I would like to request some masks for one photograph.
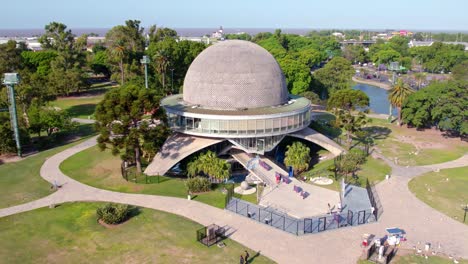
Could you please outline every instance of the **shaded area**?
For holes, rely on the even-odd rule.
[[[173,135],[168,138],[164,144],[161,149],[156,155],[153,160],[148,166],[145,170],[145,174],[150,175],[163,175],[171,168],[183,159],[188,156],[198,151],[214,144],[224,141],[224,139],[218,139],[198,137],[178,133],[174,133]]]

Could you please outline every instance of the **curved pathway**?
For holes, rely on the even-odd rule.
[[[101,201],[125,203],[165,211],[187,217],[201,224],[206,225],[213,223],[230,228],[231,238],[264,255],[280,263],[355,263],[361,252],[360,241],[363,233],[371,233],[380,236],[384,234],[386,227],[397,226],[406,230],[409,241],[403,246],[410,247],[419,243],[431,242],[434,246],[440,243],[443,252],[468,259],[468,226],[455,221],[431,208],[417,199],[408,189],[407,184],[410,178],[433,168],[426,166],[422,169],[400,170],[392,178],[377,185],[376,187],[385,211],[377,223],[350,228],[345,228],[316,234],[297,237],[287,233],[253,221],[239,215],[198,202],[178,198],[150,195],[119,193],[95,188],[76,181],[63,174],[59,168],[60,163],[69,157],[96,144],[96,137],[70,148],[51,157],[43,164],[40,173],[43,178],[50,182],[57,181],[62,187],[56,192],[44,198],[28,203],[0,210],[0,217],[14,214],[58,203],[77,201]],[[457,161],[432,166],[439,168],[449,167],[461,165],[466,166],[467,155]]]

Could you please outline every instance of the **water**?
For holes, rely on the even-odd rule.
[[[355,90],[360,90],[367,94],[370,100],[370,108],[373,113],[384,114],[388,114],[389,112],[389,108],[390,104],[388,100],[388,91],[384,89],[374,86],[366,84],[362,84],[358,83],[352,88]],[[396,115],[397,113],[396,109],[393,109],[393,115]]]

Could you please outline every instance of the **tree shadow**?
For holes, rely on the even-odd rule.
[[[261,251],[257,251],[255,255],[251,256],[247,261],[247,263],[254,263],[254,260],[261,255],[260,252]]]
[[[129,211],[127,217],[127,219],[126,220],[130,219],[141,214],[141,209],[139,207],[135,206],[131,206],[129,207]]]
[[[89,116],[94,115],[95,109],[97,104],[82,104],[80,105],[74,105],[67,109],[67,113],[71,116],[73,117],[78,116]]]

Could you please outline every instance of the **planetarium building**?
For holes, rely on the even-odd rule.
[[[231,146],[248,153],[263,154],[274,149],[286,135],[302,138],[320,145],[337,155],[343,151],[337,144],[320,134],[308,128],[311,120],[312,106],[309,100],[303,97],[290,95],[287,89],[284,75],[278,63],[269,52],[252,42],[236,40],[228,40],[210,46],[197,56],[189,68],[184,81],[183,94],[172,95],[165,98],[160,102],[167,112],[169,125],[174,132],[148,167],[145,172],[149,175],[163,174],[182,159],[195,152],[207,147],[227,140]]]

